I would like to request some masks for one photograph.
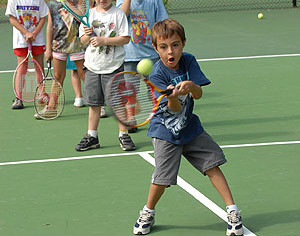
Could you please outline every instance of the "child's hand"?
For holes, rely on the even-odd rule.
[[[171,94],[167,96],[165,96],[169,99],[179,98],[177,97],[180,95],[181,95],[179,91],[179,89],[176,85],[176,87],[172,85],[170,85],[166,88],[169,89],[173,89],[173,90],[172,94]]]
[[[191,92],[194,85],[195,84],[191,81],[183,81],[181,82],[176,85],[179,91],[180,95],[185,95]]]
[[[92,46],[96,47],[97,46],[101,46],[106,45],[105,42],[105,37],[101,37],[95,36],[96,37],[92,37],[90,40],[90,41],[92,45]]]
[[[45,54],[45,61],[47,62],[52,59],[52,50],[50,49],[46,49]]]
[[[93,32],[93,28],[91,27],[83,26],[85,35],[90,36],[91,36]]]
[[[25,35],[25,38],[26,42],[31,42],[35,40],[35,37],[33,33],[28,31],[27,31]]]

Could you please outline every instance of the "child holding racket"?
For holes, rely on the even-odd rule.
[[[82,22],[80,26],[80,33],[79,35],[82,43],[88,45],[85,54],[85,60],[84,65],[87,69],[85,74],[84,97],[85,104],[89,106],[89,114],[88,131],[77,146],[74,148],[78,151],[83,151],[94,148],[99,148],[100,146],[98,136],[98,126],[100,118],[100,112],[101,106],[104,106],[105,93],[105,88],[107,84],[118,72],[123,71],[123,65],[125,57],[125,53],[123,45],[128,43],[130,38],[128,31],[128,25],[126,17],[123,11],[117,8],[112,4],[112,0],[103,1],[101,0],[96,0],[96,7],[89,10],[89,22],[92,27],[85,26]],[[135,146],[128,134],[127,127],[118,122],[119,128],[119,139],[121,148],[125,151],[135,150]]]
[[[85,46],[81,44],[80,40],[78,36],[79,28],[80,23],[76,19],[73,15],[68,12],[59,1],[53,0],[48,2],[49,12],[48,16],[47,33],[47,45],[46,49],[45,56],[46,61],[53,60],[54,76],[62,86],[66,75],[66,64],[69,55],[71,61],[74,61],[79,76],[82,81],[84,81],[84,73],[83,69],[84,57]],[[52,112],[50,108],[46,108],[44,112]],[[39,119],[39,116],[35,115],[35,118]]]
[[[210,84],[210,80],[208,80],[201,70],[194,56],[188,53],[183,53],[183,49],[185,45],[186,41],[184,29],[177,21],[170,19],[155,23],[152,29],[152,40],[153,46],[161,58],[154,66],[152,73],[150,75],[150,81],[162,89],[173,89],[173,93],[163,99],[155,115],[150,122],[148,132],[148,136],[152,137],[154,148],[155,162],[156,166],[152,178],[147,203],[141,211],[133,231],[134,234],[148,234],[154,222],[155,212],[155,207],[166,187],[176,184],[180,161],[182,155],[198,170],[204,175],[207,175],[225,202],[228,215],[228,225],[226,234],[229,236],[239,236],[243,235],[242,221],[238,208],[235,204],[230,190],[226,180],[219,166],[226,162],[224,154],[220,147],[204,129],[201,124],[199,117],[193,114],[194,99],[200,99],[202,95],[202,91],[201,87]]]
[[[43,61],[45,49],[45,44],[44,37],[42,29],[45,23],[46,17],[48,13],[48,9],[46,4],[43,0],[39,0],[30,2],[23,0],[8,0],[5,15],[10,17],[9,18],[10,23],[13,27],[13,45],[14,53],[17,57],[18,65],[26,58],[28,51],[28,43],[32,41],[32,53],[35,60],[37,61],[41,68],[43,68]],[[12,109],[24,109],[23,103],[20,99],[16,98],[13,103]]]
[[[168,18],[168,15],[164,6],[162,0],[116,0],[116,6],[121,8],[124,11],[128,18],[128,22],[129,30],[131,38],[130,42],[124,46],[126,53],[124,68],[125,71],[136,71],[137,63],[144,58],[152,59],[154,63],[160,58],[152,46],[151,39],[151,29],[155,22]],[[133,133],[137,131],[137,127],[130,127],[128,132]]]

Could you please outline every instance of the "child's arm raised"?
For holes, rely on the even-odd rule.
[[[131,0],[124,0],[121,6],[120,7],[128,18],[129,15],[130,13],[130,8]]]

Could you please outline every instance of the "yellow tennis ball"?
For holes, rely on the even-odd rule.
[[[142,59],[137,65],[137,72],[140,74],[145,75],[149,75],[151,72],[153,68],[153,63],[151,59]]]
[[[259,13],[258,15],[258,19],[262,19],[263,17],[263,13]]]

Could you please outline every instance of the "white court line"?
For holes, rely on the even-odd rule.
[[[291,57],[300,56],[300,54],[279,54],[277,55],[264,55],[254,56],[236,57],[219,58],[203,59],[197,59],[198,62],[215,61],[219,61],[232,60],[236,60],[253,59],[268,58],[272,58],[287,57]]]
[[[86,156],[70,157],[60,158],[50,159],[30,160],[23,161],[7,162],[0,162],[0,166],[16,165],[23,164],[43,163],[54,162],[68,161],[77,160],[90,159],[107,157],[128,156],[140,155],[140,152],[130,152],[128,153],[108,154],[98,155]],[[284,142],[277,142],[261,143],[247,144],[227,145],[222,145],[221,147],[222,149],[229,148],[251,147],[262,146],[281,145],[296,144],[300,144],[300,141],[286,141]],[[145,151],[145,153],[153,153],[153,151]]]
[[[187,182],[184,180],[179,176],[177,176],[177,185],[179,186],[196,199],[206,207],[209,209],[227,223],[227,215],[226,211],[225,211],[213,202],[200,192]],[[145,160],[154,166],[155,166],[155,162],[153,157],[148,153],[147,153],[142,152],[138,154]],[[244,232],[244,236],[257,236],[244,226],[243,225]]]
[[[16,165],[23,164],[43,163],[56,162],[64,161],[79,160],[106,157],[130,156],[138,155],[154,166],[154,158],[148,153],[153,153],[153,151],[147,151],[145,152],[132,152],[128,153],[110,154],[101,155],[85,156],[77,157],[59,158],[55,159],[33,160],[24,161],[8,162],[0,163],[0,166]],[[196,189],[180,177],[178,175],[177,182],[178,186],[179,186],[194,197],[196,199],[205,206],[222,219],[227,222],[226,216],[226,212],[221,208]],[[286,142],[274,142],[264,143],[248,144],[230,145],[226,145],[220,147],[222,148],[230,148],[251,147],[260,146],[279,145],[296,144],[300,144],[300,141],[288,141]],[[244,226],[244,235],[247,236],[257,236],[249,230]]]
[[[268,58],[272,58],[287,57],[291,57],[300,56],[300,54],[279,54],[277,55],[267,55],[251,56],[239,57],[235,57],[217,58],[213,58],[201,59],[197,59],[198,62],[213,61],[217,61],[234,60],[238,60],[251,59]],[[0,75],[2,73],[13,73],[16,71],[14,70],[7,70],[5,71],[0,71]]]
[[[276,142],[262,143],[246,144],[230,145],[225,145],[221,146],[222,149],[227,148],[232,148],[243,147],[247,147],[264,146],[281,145],[296,144],[300,144],[300,141],[287,141],[285,142]]]
[[[67,161],[77,160],[90,159],[100,158],[111,157],[126,156],[130,156],[139,155],[139,153],[131,152],[127,153],[108,154],[99,155],[85,156],[71,157],[61,158],[49,159],[31,160],[22,161],[8,162],[4,162],[0,163],[0,166],[13,165],[25,164],[42,163],[56,162]]]

